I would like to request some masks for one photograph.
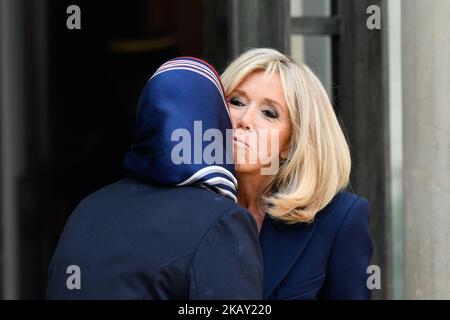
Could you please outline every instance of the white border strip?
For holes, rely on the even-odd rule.
[[[403,144],[402,137],[403,133],[402,124],[403,119],[402,112],[403,105],[402,96],[402,23],[401,19],[402,4],[400,0],[391,0],[386,3],[387,8],[388,48],[389,88],[389,131],[391,186],[391,221],[392,239],[390,244],[392,255],[391,255],[393,270],[393,299],[404,299],[404,278],[403,239],[403,202],[402,198],[403,190],[403,158]]]

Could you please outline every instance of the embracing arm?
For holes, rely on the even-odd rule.
[[[324,286],[321,291],[321,297],[325,299],[371,299],[371,293],[367,286],[366,282],[368,277],[367,268],[369,266],[373,250],[373,243],[370,233],[369,222],[370,211],[368,201],[360,197],[348,211],[340,228],[336,237],[329,260],[327,270],[327,277]]]

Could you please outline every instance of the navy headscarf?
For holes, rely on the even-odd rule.
[[[193,184],[211,189],[231,199],[236,201],[237,187],[232,154],[233,150],[231,142],[232,136],[226,134],[226,130],[232,128],[230,118],[225,100],[223,87],[218,74],[214,68],[204,61],[196,58],[188,57],[181,57],[170,60],[162,65],[153,75],[147,83],[139,99],[136,120],[134,142],[125,157],[124,164],[125,169],[135,175],[154,183],[171,186],[180,186]],[[181,136],[172,140],[172,135],[176,129],[182,129],[190,134],[189,148],[180,153],[181,158],[189,154],[183,152],[190,151],[190,163],[180,163],[173,160],[174,148],[180,149]],[[203,152],[212,142],[219,147],[212,153],[217,161],[210,164],[204,163]],[[224,139],[208,138],[212,141],[203,141],[202,136],[208,129],[215,129],[219,131]],[[199,132],[199,122],[194,123],[201,120],[201,132]],[[226,148],[227,142],[231,148]]]

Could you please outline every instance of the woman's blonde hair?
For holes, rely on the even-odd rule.
[[[245,77],[255,71],[264,70],[268,73],[279,73],[282,83],[292,126],[292,132],[288,157],[280,166],[276,174],[271,177],[264,190],[262,202],[267,208],[267,212],[273,217],[291,224],[301,222],[312,222],[317,212],[326,206],[338,192],[346,187],[348,183],[351,166],[349,147],[326,92],[320,81],[306,65],[297,62],[276,50],[267,48],[259,48],[246,51],[230,64],[222,75],[225,94],[229,96]]]

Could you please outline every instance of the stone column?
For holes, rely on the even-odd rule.
[[[403,83],[404,197],[405,299],[450,299],[450,1],[442,0],[402,0],[402,73]]]

